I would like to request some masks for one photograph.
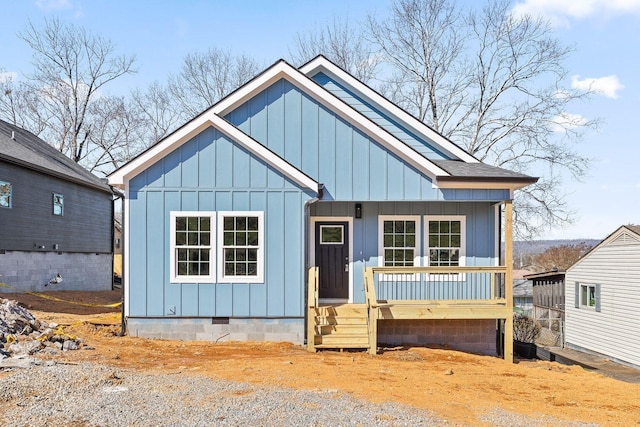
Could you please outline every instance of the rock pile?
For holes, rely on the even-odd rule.
[[[0,298],[0,360],[12,356],[21,356],[30,355],[45,349],[60,350],[76,350],[83,344],[81,339],[66,334],[59,325],[38,320],[26,309],[22,307],[15,301]]]

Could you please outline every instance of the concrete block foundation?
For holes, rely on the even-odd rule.
[[[12,287],[0,287],[0,292],[5,293],[32,291],[62,290],[73,291],[96,291],[111,290],[113,278],[112,265],[112,254],[22,251],[6,251],[0,254],[0,281]],[[52,285],[47,285],[58,273],[63,278],[62,282]]]
[[[252,319],[222,318],[137,318],[129,317],[127,321],[127,332],[129,336],[178,340],[193,340],[219,342],[234,341],[255,341],[288,342],[298,345],[303,345],[305,331],[304,318],[256,318]]]
[[[496,342],[496,321],[491,319],[482,319],[464,320],[460,319],[450,320],[378,320],[378,345],[416,345],[420,346],[429,345],[441,345],[468,352],[491,355],[497,355]]]

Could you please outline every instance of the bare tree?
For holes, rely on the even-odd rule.
[[[131,108],[133,108],[143,124],[143,127],[146,131],[142,138],[147,147],[156,143],[169,134],[181,122],[185,115],[180,113],[177,108],[177,104],[171,96],[167,87],[155,81],[143,91],[138,89],[133,92],[130,100]]]
[[[572,220],[573,213],[566,204],[562,188],[562,176],[567,174],[576,179],[582,178],[589,164],[588,159],[578,154],[572,144],[579,139],[583,130],[596,122],[566,113],[572,102],[587,96],[589,92],[581,92],[565,87],[566,71],[563,64],[572,50],[554,38],[549,24],[540,18],[514,16],[509,12],[510,2],[502,0],[491,1],[480,11],[467,13],[450,0],[393,0],[391,7],[391,17],[384,21],[369,16],[369,31],[394,71],[385,88],[388,96],[422,120],[484,162],[541,177],[539,182],[519,192],[516,207],[516,234],[521,237],[533,236],[552,226],[566,224]]]
[[[242,85],[255,76],[260,71],[260,67],[256,61],[244,55],[234,56],[229,52],[213,48],[204,53],[192,53],[186,56],[180,72],[176,75],[169,78],[168,88],[171,96],[175,99],[182,120],[187,120],[200,113],[234,90]]]
[[[376,76],[377,67],[380,61],[366,35],[359,27],[354,28],[348,18],[341,19],[334,17],[333,22],[317,31],[312,30],[305,33],[297,33],[295,40],[294,50],[289,52],[293,60],[297,65],[301,65],[315,57],[321,54],[363,82],[368,83]]]
[[[87,113],[87,120],[91,122],[93,129],[89,136],[84,156],[81,160],[83,164],[87,164],[90,171],[96,174],[106,175],[128,161],[147,147],[144,140],[144,134],[147,130],[143,119],[134,108],[127,103],[124,97],[102,96],[89,105]]]
[[[100,131],[91,120],[90,110],[100,97],[105,95],[101,91],[107,84],[124,75],[134,72],[133,67],[134,57],[115,54],[115,46],[111,41],[90,33],[83,28],[64,23],[55,18],[44,22],[43,28],[36,28],[32,22],[18,36],[26,42],[33,51],[34,71],[26,76],[28,80],[19,92],[23,96],[30,96],[39,99],[39,113],[46,116],[46,127],[35,132],[62,152],[77,162],[81,162],[90,169],[96,167],[88,160],[103,158],[100,154],[89,153],[91,133]],[[22,109],[16,116],[21,115],[22,119],[16,121],[26,125],[36,120],[23,119],[31,113],[28,109]]]
[[[37,136],[46,129],[49,118],[46,110],[42,107],[42,103],[40,95],[38,91],[34,90],[27,84],[14,81],[14,77],[6,73],[0,81],[0,117],[9,122],[17,126],[27,129]]]

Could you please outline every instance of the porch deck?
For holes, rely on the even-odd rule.
[[[314,267],[309,270],[308,331],[308,350],[313,351],[324,348],[362,348],[373,354],[377,354],[378,320],[403,319],[498,319],[504,321],[505,343],[504,354],[505,360],[512,360],[512,300],[509,296],[510,285],[506,281],[507,267],[372,267],[365,270],[365,292],[366,302],[362,304],[318,304],[318,267]],[[345,324],[357,324],[357,327],[349,327]],[[416,297],[428,297],[431,299],[416,299]],[[380,294],[386,298],[379,299]]]

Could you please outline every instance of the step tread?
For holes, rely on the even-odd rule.
[[[323,349],[342,348],[359,348],[368,349],[369,347],[368,343],[366,344],[362,343],[364,344],[317,344],[313,346],[317,349]]]

